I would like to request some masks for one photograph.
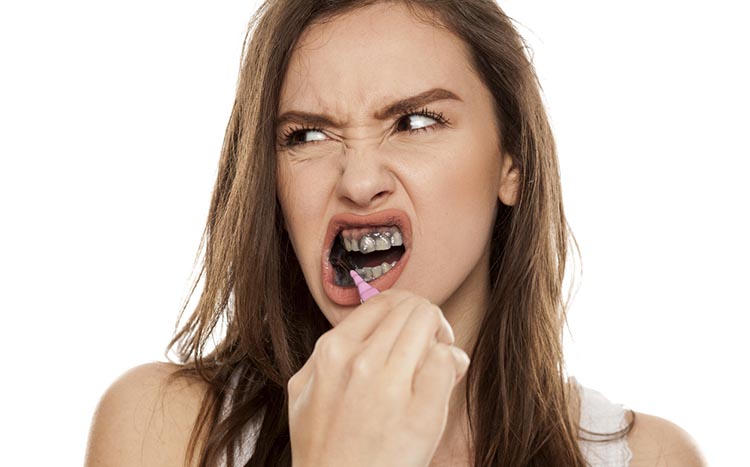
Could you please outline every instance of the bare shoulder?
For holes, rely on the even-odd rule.
[[[201,381],[191,381],[181,378],[170,382],[169,377],[180,367],[170,363],[148,363],[130,369],[113,382],[100,399],[91,424],[85,462],[86,467],[159,465],[166,466],[183,466],[188,443],[207,388]]]
[[[634,426],[626,438],[633,455],[630,465],[632,467],[674,466],[689,467],[703,467],[708,465],[692,436],[682,428],[668,420],[652,415],[636,412]]]

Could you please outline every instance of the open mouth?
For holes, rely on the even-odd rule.
[[[334,215],[330,220],[323,244],[324,248],[321,257],[321,270],[323,290],[334,303],[351,307],[360,303],[358,292],[348,271],[355,270],[366,282],[382,291],[391,287],[396,283],[409,260],[411,249],[411,223],[406,213],[398,209],[389,209],[366,215],[360,215],[345,213]]]
[[[335,285],[343,287],[354,287],[354,283],[349,273],[353,268],[367,283],[376,279],[387,273],[395,267],[406,251],[403,245],[403,235],[398,225],[377,227],[344,229],[336,236],[332,246],[329,260],[334,269],[334,277]]]

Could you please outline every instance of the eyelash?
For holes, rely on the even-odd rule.
[[[425,107],[421,110],[410,110],[400,115],[397,120],[397,124],[403,117],[414,116],[423,116],[433,119],[438,123],[431,125],[408,130],[409,134],[414,134],[420,131],[426,131],[440,127],[450,125],[450,121],[444,116],[442,112],[433,112]],[[323,132],[323,128],[313,127],[292,127],[285,131],[280,139],[280,143],[282,147],[289,147],[300,146],[312,143],[321,142],[319,141],[313,141],[292,143],[290,140],[292,136],[299,132],[305,132],[309,131],[316,132]]]

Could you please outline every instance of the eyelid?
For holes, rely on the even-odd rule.
[[[414,108],[406,111],[396,117],[392,127],[396,126],[404,117],[411,116],[423,116],[435,120],[436,124],[407,131],[411,134],[421,131],[426,131],[430,128],[437,127],[449,126],[451,122],[444,116],[442,112],[435,112],[424,106],[421,110]],[[316,132],[325,133],[324,128],[314,127],[305,127],[304,125],[291,127],[283,131],[278,141],[282,148],[292,148],[298,146],[304,146],[312,143],[321,142],[316,140],[300,143],[290,143],[288,139],[298,132]]]
[[[415,115],[420,116],[424,116],[432,119],[438,122],[434,125],[431,125],[427,127],[421,127],[417,129],[413,130],[409,130],[410,133],[433,127],[437,127],[449,125],[450,121],[444,116],[442,112],[435,112],[431,110],[424,106],[421,110],[413,109],[408,110],[396,118],[394,125],[398,123],[401,119],[407,116],[411,116]]]

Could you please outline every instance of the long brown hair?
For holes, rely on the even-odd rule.
[[[193,294],[202,276],[206,279],[196,308],[169,344],[183,365],[173,376],[203,379],[208,387],[187,451],[189,463],[197,452],[202,466],[215,465],[221,457],[239,443],[243,426],[262,411],[262,422],[250,465],[292,465],[287,408],[287,382],[308,359],[319,336],[331,328],[309,292],[285,230],[276,194],[276,115],[283,78],[295,44],[306,27],[315,22],[326,21],[379,0],[268,0],[257,10],[250,23],[243,50],[238,90],[225,136],[216,183],[200,250],[205,246],[205,258],[189,295]],[[483,317],[468,373],[465,396],[469,414],[475,466],[586,466],[578,445],[564,373],[562,338],[568,301],[563,301],[562,285],[571,235],[564,215],[556,150],[534,70],[524,42],[510,20],[493,0],[396,0],[408,6],[415,18],[451,32],[467,44],[473,68],[492,94],[503,150],[512,156],[522,175],[517,205],[499,205],[490,258],[490,305]],[[231,375],[238,376],[228,417],[220,417],[219,408],[225,403]],[[218,340],[213,349],[205,348],[212,337]],[[189,296],[179,317],[186,311]]]

